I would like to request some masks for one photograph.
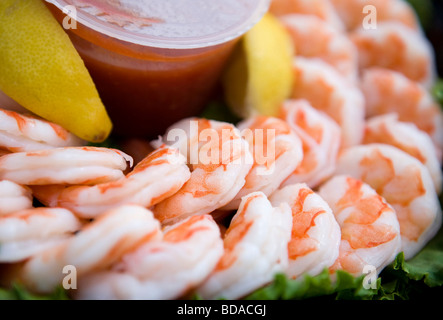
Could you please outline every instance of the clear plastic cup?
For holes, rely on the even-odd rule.
[[[65,23],[65,28],[93,78],[101,98],[114,124],[113,135],[125,137],[144,137],[153,138],[161,135],[168,126],[182,118],[198,115],[211,98],[223,69],[237,40],[254,25],[259,21],[269,8],[270,0],[180,0],[45,0],[48,6],[61,24]],[[75,24],[65,15],[69,10],[75,19]]]

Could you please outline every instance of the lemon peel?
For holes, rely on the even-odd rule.
[[[222,82],[225,94],[226,103],[233,113],[242,118],[246,118],[258,114],[273,116],[277,116],[281,103],[290,96],[295,81],[292,66],[295,53],[295,49],[287,31],[277,18],[268,12],[256,25],[245,34],[236,48],[222,78]]]
[[[0,90],[29,110],[45,119],[58,124],[84,140],[92,142],[100,142],[106,139],[112,130],[112,123],[100,98],[92,79],[83,62],[68,36],[42,1],[30,0],[0,0]]]

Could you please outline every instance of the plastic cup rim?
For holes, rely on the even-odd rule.
[[[193,49],[209,47],[225,43],[240,37],[255,25],[265,14],[269,10],[270,0],[257,0],[257,5],[254,11],[246,21],[229,28],[220,33],[199,37],[193,37],[180,39],[174,38],[158,37],[142,34],[121,28],[96,18],[96,17],[79,10],[76,15],[77,22],[91,29],[100,33],[119,40],[143,46],[147,46],[156,48],[173,49]],[[60,10],[69,5],[65,0],[44,0],[54,5]]]

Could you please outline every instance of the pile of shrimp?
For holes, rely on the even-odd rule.
[[[403,251],[407,260],[415,256],[440,229],[442,213],[438,198],[442,189],[443,113],[429,92],[436,75],[432,50],[410,6],[402,0],[273,0],[270,10],[287,29],[296,49],[292,68],[296,79],[291,95],[281,106],[278,117],[255,115],[236,124],[200,118],[188,118],[175,123],[156,141],[131,140],[122,145],[122,150],[90,146],[59,126],[34,116],[0,108],[0,270],[14,270],[0,273],[0,286],[19,282],[35,293],[49,293],[62,284],[73,299],[175,299],[197,295],[206,299],[239,299],[272,282],[278,272],[294,280],[328,270],[333,280],[336,270],[344,270],[355,276],[363,275],[368,265],[379,273]],[[378,19],[376,29],[363,29],[364,5],[376,6]],[[75,267],[75,277],[67,281],[66,266]]]

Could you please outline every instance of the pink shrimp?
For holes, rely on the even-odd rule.
[[[233,125],[228,123],[198,118],[188,118],[180,121],[169,128],[159,143],[169,143],[181,150],[182,154],[187,155],[191,171],[191,177],[177,193],[161,202],[154,207],[155,217],[165,224],[171,224],[192,215],[207,214],[228,204],[238,193],[245,184],[245,179],[253,164],[253,157],[249,150],[249,144],[241,135],[240,131]]]
[[[331,2],[335,8],[338,14],[348,30],[351,31],[362,26],[365,18],[370,12],[364,12],[365,7],[370,6],[374,7],[376,10],[376,14],[377,22],[389,21],[393,21],[401,23],[410,28],[417,31],[421,31],[420,24],[414,10],[407,1],[399,0],[331,0]]]
[[[275,192],[271,195],[270,200],[273,206],[278,206],[282,203],[288,203],[291,208],[293,217],[291,239],[288,244],[288,256],[289,262],[288,267],[284,272],[291,278],[296,278],[305,273],[312,275],[316,275],[333,264],[337,258],[339,253],[340,235],[340,228],[329,206],[319,195],[315,193],[305,184],[293,184],[280,189]]]
[[[220,236],[219,228],[210,215],[200,215],[187,218],[165,229],[163,238],[159,241],[150,241],[138,247],[138,249],[123,256],[121,260],[112,266],[110,270],[94,273],[82,278],[79,284],[79,289],[75,293],[76,299],[176,299],[183,296],[203,281],[208,276],[215,266],[223,253],[223,242]]]
[[[400,251],[401,247],[400,226],[394,209],[368,185],[357,179],[347,176],[336,176],[320,187],[319,194],[330,206],[341,228],[341,240],[338,258],[331,267],[329,271],[342,270],[347,271],[355,276],[359,276],[364,273],[365,266],[373,266],[378,273],[387,265],[392,262]]]
[[[17,184],[11,181],[5,180],[0,180],[0,216],[27,209],[31,209],[33,205],[33,199],[31,190],[28,187]]]
[[[111,210],[84,226],[75,236],[69,238],[60,244],[33,256],[23,267],[20,278],[27,287],[37,292],[52,292],[56,286],[61,285],[64,276],[63,268],[68,265],[74,266],[78,277],[80,278],[91,272],[107,268],[117,261],[125,254],[136,249],[140,245],[149,241],[158,241],[161,237],[160,224],[153,216],[152,212],[142,207],[134,205],[125,205]]]
[[[244,197],[225,234],[224,241],[224,253],[213,271],[202,285],[195,291],[205,299],[213,299],[221,297],[228,299],[238,299],[272,281],[275,274],[286,269],[288,261],[288,243],[290,239],[292,221],[291,212],[288,203],[283,203],[278,207],[273,207],[265,195],[261,192],[254,192]]]
[[[243,121],[237,125],[250,146],[250,151],[253,155],[254,159],[254,164],[247,176],[245,184],[240,191],[229,204],[221,209],[230,210],[238,209],[242,197],[252,192],[261,191],[267,196],[276,190],[282,183],[299,165],[303,158],[302,142],[285,121],[278,118],[263,116],[256,116]]]
[[[87,143],[55,123],[50,122],[33,115],[27,115],[16,112],[3,109],[0,108],[0,149],[4,149],[13,152],[24,152],[41,150],[62,147],[68,147],[81,146]]]
[[[439,160],[442,161],[443,139],[443,113],[438,104],[434,101],[432,96],[425,88],[398,72],[380,68],[372,68],[364,71],[361,82],[362,91],[365,97],[367,112],[367,117],[390,113],[396,113],[400,121],[413,123],[420,129],[430,135],[437,149]]]
[[[432,47],[428,40],[422,34],[411,32],[411,29],[398,22],[379,22],[376,29],[370,30],[366,30],[363,28],[357,29],[350,34],[350,38],[358,49],[359,63],[359,68],[362,70],[372,67],[378,67],[390,69],[401,73],[413,81],[421,83],[425,88],[430,88],[435,81],[436,73],[435,59]]]
[[[356,81],[358,74],[358,59],[357,50],[351,40],[343,33],[337,30],[323,20],[313,15],[295,14],[284,15],[279,19],[285,27],[289,34],[293,42],[296,49],[296,55],[307,58],[317,58],[331,65],[341,74],[352,81]],[[315,33],[315,37],[311,36]]]
[[[315,109],[305,100],[286,100],[283,104],[280,111],[280,117],[286,121],[292,129],[300,138],[303,144],[303,158],[301,163],[287,178],[282,185],[284,186],[296,183],[306,182],[312,188],[316,187],[323,181],[331,176],[334,172],[337,157],[341,142],[341,132],[339,127],[334,120],[324,113]]]
[[[74,232],[78,231],[82,227],[81,223],[69,210],[61,208],[46,208],[41,207],[21,210],[5,215],[0,216],[0,263],[13,263],[25,260],[44,251],[57,246],[73,236]]]
[[[132,158],[118,150],[106,148],[88,147],[66,147],[27,152],[18,152],[5,155],[0,158],[0,179],[10,180],[19,184],[28,185],[69,184],[93,184],[115,180],[121,178],[128,162],[132,165]]]
[[[190,178],[190,173],[184,156],[179,153],[177,149],[166,147],[155,150],[135,166],[133,170],[123,177],[117,180],[89,186],[79,185],[70,186],[58,185],[32,187],[34,196],[47,206],[53,207],[60,206],[70,209],[82,218],[93,218],[112,208],[127,204],[136,204],[148,208],[175,194]]]
[[[340,74],[331,66],[323,61],[298,57],[296,57],[293,66],[297,81],[295,83],[291,97],[294,99],[305,99],[309,101],[313,107],[324,112],[337,122],[341,129],[342,146],[346,147],[359,144],[363,138],[365,109],[364,102],[364,98],[358,87],[354,85]]]
[[[330,1],[331,0],[271,0],[270,12],[278,17],[281,17],[285,15],[294,13],[308,15],[313,15],[323,20],[338,30],[344,30],[345,27],[334,8]]]
[[[363,141],[364,144],[377,143],[385,143],[396,147],[413,156],[425,165],[432,177],[436,191],[440,194],[442,187],[442,172],[436,149],[430,136],[416,127],[413,123],[404,122],[398,121],[398,114],[387,114],[371,118],[367,121],[364,140]]]
[[[368,184],[395,209],[400,226],[400,230],[402,241],[402,250],[405,254],[407,260],[412,257],[425,246],[428,241],[434,236],[441,226],[442,214],[441,209],[431,176],[425,166],[414,157],[395,147],[388,145],[375,143],[348,148],[341,153],[338,160],[336,173],[349,175]]]

